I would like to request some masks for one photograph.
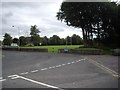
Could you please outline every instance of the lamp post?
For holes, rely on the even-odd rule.
[[[20,46],[20,31],[19,27],[17,27],[18,35],[18,46]],[[14,24],[12,27],[15,28]]]
[[[72,44],[72,35],[71,37],[71,46]]]

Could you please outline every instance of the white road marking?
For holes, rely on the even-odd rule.
[[[80,61],[75,61],[78,62]]]
[[[25,73],[20,73],[20,75],[25,75],[29,73],[27,72],[23,72]]]
[[[51,69],[55,68],[55,66],[54,66],[50,67],[48,68]]]
[[[54,67],[61,67],[61,65],[57,65]]]
[[[78,60],[79,62],[85,59],[80,59],[82,60]]]
[[[63,66],[67,64],[62,64],[62,66]]]
[[[59,67],[70,64],[77,62],[79,62],[87,59],[81,59],[79,60],[66,63],[68,64],[63,64],[54,66],[48,67],[50,68],[44,68],[40,70],[42,71],[50,69]],[[10,79],[15,79],[19,78],[18,75],[14,74],[16,75],[11,75],[7,76],[12,78]],[[20,75],[25,75],[29,73],[30,72],[23,72],[25,73],[20,73]],[[33,73],[40,71],[38,70],[32,70],[34,71],[30,71]],[[2,77],[0,77],[1,81],[2,79]],[[4,80],[3,79],[3,81],[4,81]]]
[[[33,80],[22,76],[19,76],[19,78],[26,80],[30,82],[38,84],[51,88],[59,89],[60,90],[60,88],[55,86],[44,83]]]
[[[40,71],[38,70],[32,70],[34,71],[30,71],[33,73]]]
[[[70,62],[66,64],[72,64]]]
[[[76,63],[74,61],[70,63]]]
[[[52,67],[49,67],[50,70]]]
[[[55,66],[54,66],[50,68],[55,68]]]
[[[15,77],[17,75],[15,74],[13,75],[6,76],[9,77]]]
[[[7,77],[11,77],[11,79],[15,79],[19,78],[19,76],[15,74],[16,75],[11,75]]]
[[[6,79],[0,79],[0,82],[6,81]]]
[[[43,71],[49,69],[47,68],[42,68],[44,69],[40,69]]]

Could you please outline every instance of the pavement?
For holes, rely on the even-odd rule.
[[[0,78],[0,82],[2,82],[2,87],[5,88],[45,88],[62,90],[66,90],[70,88],[118,88],[118,80],[119,76],[118,69],[118,58],[117,56],[103,55],[87,55],[71,54],[67,54],[61,53],[57,54],[53,53],[33,52],[28,52],[8,51],[3,51],[2,54],[2,75]]]

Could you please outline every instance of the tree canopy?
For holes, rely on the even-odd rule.
[[[11,34],[5,33],[3,43],[3,45],[7,45],[10,46],[12,42],[12,37],[9,35]]]
[[[36,25],[33,26],[32,25],[30,29],[31,33],[30,31],[31,38],[31,42],[34,44],[32,45],[38,46],[40,43],[40,38],[39,34],[40,32]]]
[[[119,8],[118,9],[119,5],[117,7],[117,4],[113,2],[63,2],[61,6],[59,11],[56,16],[57,16],[57,19],[65,22],[68,26],[72,26],[76,28],[81,28],[82,30],[84,42],[85,45],[92,45],[93,40],[94,40],[100,43],[105,43],[109,45],[109,44],[114,42],[116,44],[119,37],[118,24],[118,15],[120,9]]]

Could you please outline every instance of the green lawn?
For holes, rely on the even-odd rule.
[[[58,49],[65,49],[63,48],[73,49],[78,48],[84,46],[82,45],[58,45],[56,46],[29,46],[19,47],[22,48],[47,48],[48,50],[48,52],[53,52],[57,53],[58,51]]]
[[[98,50],[100,49],[94,48],[77,48],[74,50]]]

